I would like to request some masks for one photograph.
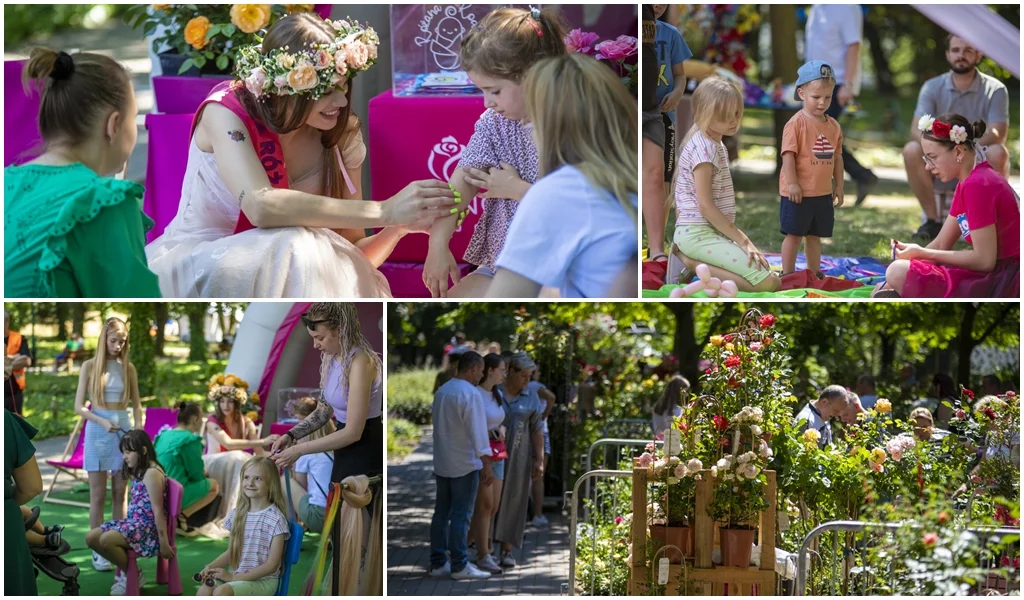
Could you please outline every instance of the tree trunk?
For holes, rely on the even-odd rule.
[[[693,303],[673,302],[664,304],[675,315],[676,320],[673,338],[673,354],[678,358],[680,373],[689,380],[694,391],[699,390],[698,368],[699,350],[696,346]]]
[[[205,338],[205,319],[207,303],[199,302],[192,302],[187,304],[187,310],[186,315],[189,321],[190,335],[190,345],[189,362],[205,362],[208,360],[207,351],[207,346]]]
[[[881,351],[880,361],[878,374],[880,379],[884,381],[889,380],[893,373],[893,364],[895,360],[895,341],[892,336],[880,332],[879,336]]]
[[[230,332],[230,335],[234,336],[237,324],[236,313],[234,306],[228,305],[227,309],[228,311],[228,332]]]
[[[77,302],[72,304],[73,321],[72,332],[84,336],[84,332],[85,314],[89,304],[82,302]]]
[[[795,5],[787,5],[771,4],[770,9],[770,19],[772,54],[773,78],[780,78],[784,84],[795,82],[796,75],[799,65],[796,48],[797,24]],[[785,125],[796,112],[791,110],[773,110],[774,129],[776,152],[776,176],[781,172],[782,162],[781,144]]]
[[[57,339],[63,342],[68,339],[67,323],[69,316],[69,304],[67,303],[57,302],[56,307],[57,333]]]
[[[165,303],[154,303],[154,318],[156,325],[156,333],[154,343],[154,355],[158,357],[164,357],[165,331],[165,327],[169,316],[168,305]]]
[[[226,319],[225,311],[231,309],[227,308],[227,303],[222,302],[217,304],[217,308],[216,309],[222,338],[226,336],[230,333]]]
[[[963,310],[957,342],[957,359],[958,365],[956,378],[958,383],[967,387],[970,383],[970,356],[978,341],[973,336],[973,329],[979,306],[975,303],[962,303]]]
[[[153,303],[145,302],[139,302],[132,305],[131,314],[129,318],[130,359],[136,370],[138,379],[139,390],[142,397],[152,396],[155,392],[157,383],[155,356],[155,340],[150,334],[150,328],[155,316],[155,308]]]
[[[869,9],[867,17],[868,22],[864,28],[864,37],[868,43],[869,51],[871,57],[879,93],[885,96],[894,97],[897,93],[892,80],[892,74],[889,59],[884,49],[880,34],[880,27],[870,18],[873,11]]]

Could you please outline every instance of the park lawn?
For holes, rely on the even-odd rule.
[[[56,374],[49,370],[27,373],[24,413],[25,418],[40,430],[37,439],[70,434],[78,418],[74,412],[74,402],[80,372],[69,374],[65,372]],[[143,398],[143,406],[172,406],[180,400],[201,401],[205,399],[210,375],[224,372],[226,360],[210,360],[205,363],[195,363],[179,360],[157,359],[156,395]]]

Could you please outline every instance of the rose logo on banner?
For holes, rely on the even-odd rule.
[[[443,70],[458,70],[461,64],[459,53],[459,42],[468,30],[476,24],[476,16],[468,11],[471,5],[447,6],[443,8],[437,5],[429,9],[419,23],[419,29],[427,35],[413,39],[418,46],[429,45],[436,66]]]
[[[428,170],[434,178],[444,181],[450,181],[452,174],[458,163],[465,148],[454,136],[449,135],[443,138],[440,143],[434,145],[428,159]],[[478,204],[478,198],[474,197],[469,206],[469,214],[477,214]],[[460,225],[456,231],[462,231]]]

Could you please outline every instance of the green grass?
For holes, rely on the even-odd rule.
[[[24,417],[40,430],[37,439],[44,439],[52,436],[70,434],[78,418],[74,412],[74,402],[79,379],[79,372],[55,374],[49,371],[28,372],[24,411]],[[144,406],[170,406],[180,400],[205,401],[209,377],[214,373],[223,372],[227,362],[222,360],[211,360],[205,363],[194,363],[178,360],[159,359],[157,363],[157,396],[143,398]]]
[[[91,552],[85,543],[85,536],[89,529],[88,509],[49,503],[42,504],[38,497],[27,505],[31,507],[41,506],[40,521],[46,525],[61,524],[65,526],[63,538],[68,541],[72,549],[63,559],[78,565],[81,572],[78,579],[81,596],[108,596],[113,580],[113,572],[96,572],[91,566]],[[192,538],[178,537],[176,541],[178,562],[182,581],[183,595],[194,596],[198,587],[192,580],[192,575],[227,549],[228,540],[213,540],[201,537]],[[319,534],[305,533],[299,561],[292,569],[288,595],[304,595],[305,580],[309,572],[314,569],[313,560],[320,542]],[[167,594],[167,586],[156,584],[156,559],[140,559],[140,563],[148,584],[141,591],[143,595],[155,596]],[[60,595],[62,585],[40,573],[36,579],[39,595]],[[71,491],[53,496],[88,502],[88,487],[83,485],[78,487],[78,491]],[[106,519],[110,516],[108,503]]]
[[[390,422],[391,417],[397,417],[419,425],[429,424],[431,419],[431,408],[433,400],[432,390],[437,371],[433,369],[411,369],[389,374],[387,384],[387,408]]]
[[[389,416],[388,421],[387,452],[387,459],[390,461],[399,461],[414,450],[419,441],[420,435],[420,428],[413,423],[404,419]]]

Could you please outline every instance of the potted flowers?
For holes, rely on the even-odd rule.
[[[668,454],[673,450],[678,451],[678,431],[670,430],[665,449],[665,455],[656,459],[654,453],[654,444],[648,444],[647,451],[640,456],[639,466],[649,468],[649,481],[655,482],[655,496],[658,500],[649,529],[651,538],[659,542],[658,547],[675,546],[680,552],[667,551],[672,564],[680,564],[683,558],[693,556],[694,538],[691,520],[693,513],[696,481],[701,479],[702,462],[697,458],[685,460],[676,455]]]
[[[760,512],[770,505],[765,497],[766,479],[764,472],[765,458],[759,453],[749,451],[739,455],[730,454],[723,457],[710,469],[715,482],[713,498],[708,507],[708,515],[720,524],[720,534],[722,562],[723,566],[749,567],[756,525]]]

